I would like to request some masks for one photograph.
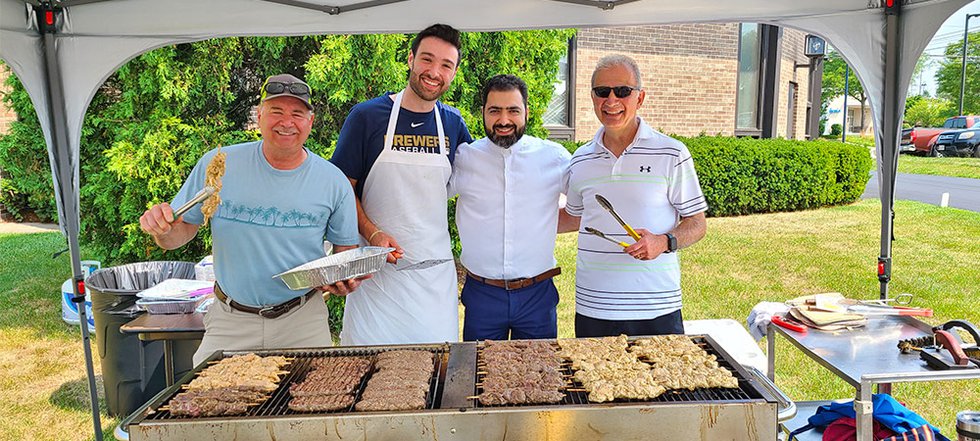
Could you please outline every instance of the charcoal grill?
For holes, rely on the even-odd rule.
[[[128,430],[133,441],[210,439],[261,440],[306,439],[347,440],[351,439],[384,440],[583,440],[602,439],[685,440],[690,439],[733,440],[776,440],[780,393],[761,376],[750,373],[737,363],[707,335],[691,336],[694,342],[718,358],[719,364],[732,372],[739,382],[739,389],[702,389],[691,391],[670,391],[651,401],[621,400],[605,403],[590,403],[585,392],[569,391],[561,403],[541,405],[484,406],[472,397],[479,394],[477,363],[481,346],[475,343],[457,343],[441,345],[403,345],[305,350],[257,351],[257,355],[282,355],[294,358],[286,376],[270,399],[241,416],[198,418],[173,416],[166,411],[149,412],[166,403],[208,363],[203,363],[173,386],[162,392],[138,411]],[[351,408],[334,412],[300,413],[288,408],[288,386],[305,378],[311,358],[327,356],[368,356],[392,349],[415,349],[436,353],[436,363],[425,410],[359,413]],[[216,352],[209,361],[242,353]],[[358,399],[368,380],[366,376],[357,392]]]

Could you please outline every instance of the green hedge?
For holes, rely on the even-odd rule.
[[[677,137],[688,146],[693,157],[703,191],[709,205],[708,216],[728,216],[771,212],[803,210],[854,202],[861,196],[869,179],[873,163],[868,148],[824,140],[804,141],[703,136],[694,138]]]

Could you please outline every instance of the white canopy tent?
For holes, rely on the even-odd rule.
[[[41,122],[49,152],[61,228],[68,239],[74,279],[82,280],[78,247],[79,213],[79,148],[83,118],[90,101],[102,83],[128,60],[158,47],[228,36],[279,36],[348,33],[412,33],[441,21],[464,31],[480,31],[707,22],[757,22],[799,29],[821,36],[837,48],[858,75],[869,97],[875,130],[882,215],[879,272],[881,295],[885,297],[890,276],[892,220],[900,127],[907,89],[916,61],[942,22],[972,0],[826,0],[803,2],[791,0],[689,0],[682,2],[667,0],[249,0],[69,0],[42,2],[35,0],[0,0],[0,56],[20,79],[31,96]],[[87,356],[97,439],[101,439],[86,326],[81,326]]]

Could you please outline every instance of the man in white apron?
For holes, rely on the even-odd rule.
[[[355,105],[343,126],[332,161],[348,176],[358,197],[358,229],[366,244],[394,248],[384,268],[362,284],[356,295],[347,297],[341,341],[341,345],[360,345],[458,341],[458,306],[457,281],[449,235],[447,213],[447,184],[451,174],[450,164],[457,145],[473,141],[458,111],[437,101],[448,88],[455,75],[460,55],[459,31],[445,25],[434,25],[418,33],[407,60],[410,68],[409,87],[396,94],[387,94]],[[438,265],[397,271],[402,267],[428,260],[445,261]]]

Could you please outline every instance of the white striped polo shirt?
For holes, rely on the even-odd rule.
[[[603,195],[633,229],[642,228],[657,234],[669,233],[681,219],[706,211],[708,207],[702,192],[690,153],[684,144],[654,130],[638,117],[640,124],[635,139],[617,159],[602,143],[604,128],[600,128],[593,140],[579,148],[573,156],[566,176],[567,214],[581,217],[576,274],[576,312],[589,317],[607,320],[643,320],[656,318],[680,310],[682,302],[678,253],[666,253],[653,260],[639,261],[624,252],[621,247],[584,232],[586,227],[593,227],[616,239],[628,243],[634,242],[614,218],[596,202],[595,194]]]

